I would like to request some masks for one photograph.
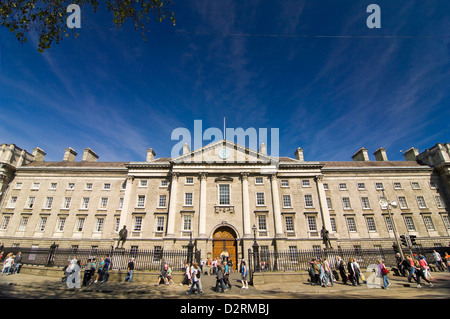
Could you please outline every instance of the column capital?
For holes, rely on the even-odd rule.
[[[316,175],[315,177],[315,181],[318,182],[323,182],[323,175]]]
[[[203,172],[199,173],[199,179],[202,180],[206,180],[208,175],[208,173],[206,172]]]
[[[172,179],[174,180],[178,180],[179,177],[179,173],[177,172],[172,172],[171,175],[172,175]]]
[[[241,172],[240,174],[241,176],[241,178],[244,182],[244,180],[248,180],[249,173],[247,172]]]
[[[277,181],[277,174],[271,174],[270,177],[271,181]]]

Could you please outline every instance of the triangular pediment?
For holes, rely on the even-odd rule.
[[[190,163],[211,163],[234,164],[249,164],[253,163],[258,164],[274,164],[278,163],[278,158],[270,156],[249,148],[227,140],[220,140],[222,141],[215,142],[172,159],[172,162],[177,164]]]

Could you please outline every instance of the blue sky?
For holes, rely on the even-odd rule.
[[[36,146],[45,149],[47,161],[62,161],[65,148],[70,146],[77,151],[81,160],[83,149],[90,146],[99,156],[101,161],[143,161],[146,157],[146,148],[153,147],[157,157],[168,157],[178,140],[171,140],[171,132],[178,127],[185,127],[193,132],[194,120],[202,120],[204,129],[211,127],[222,128],[224,116],[228,128],[278,128],[280,133],[279,155],[293,157],[298,146],[303,148],[306,161],[347,161],[360,147],[366,147],[372,160],[374,151],[380,147],[386,148],[389,160],[404,160],[401,152],[413,147],[422,151],[438,143],[450,142],[449,106],[450,84],[450,5],[449,1],[315,0],[280,1],[256,0],[173,0],[177,23],[175,27],[168,22],[150,24],[145,40],[127,24],[121,30],[114,27],[110,14],[102,10],[95,14],[82,7],[82,27],[78,38],[67,38],[41,55],[36,49],[37,41],[33,35],[23,46],[4,28],[0,30],[0,143],[13,143],[31,152]],[[373,2],[381,7],[381,29],[370,29],[366,26],[367,6]]]

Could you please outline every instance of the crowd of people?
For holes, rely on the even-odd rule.
[[[89,258],[83,263],[75,257],[71,259],[68,265],[63,268],[64,276],[62,277],[62,281],[65,282],[68,288],[81,288],[81,286],[87,286],[98,282],[102,284],[106,283],[109,277],[109,273],[108,273],[111,263],[109,256],[106,256],[101,258],[99,262],[94,258]],[[81,279],[81,269],[84,269],[83,279]]]
[[[15,256],[12,252],[7,254],[4,258],[2,273],[3,274],[11,275],[13,274],[17,274],[20,270],[22,258],[22,253],[19,251]],[[4,251],[0,251],[0,260],[2,260],[4,255]]]

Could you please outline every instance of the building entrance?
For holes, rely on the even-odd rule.
[[[237,262],[238,264],[237,255],[237,247],[236,234],[232,228],[224,226],[218,228],[215,232],[213,236],[213,254],[212,259],[221,258],[225,256],[232,260],[233,265],[233,269],[237,269]]]

